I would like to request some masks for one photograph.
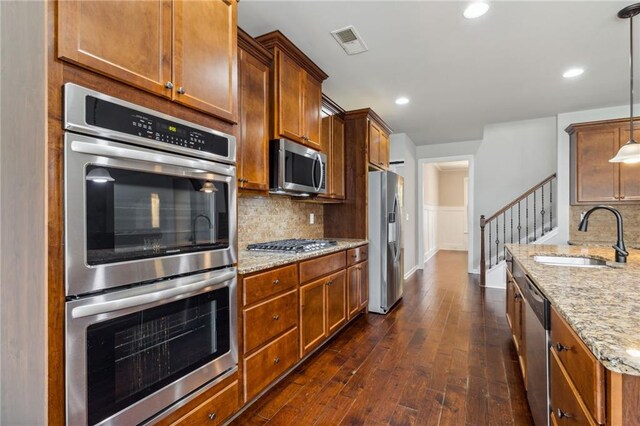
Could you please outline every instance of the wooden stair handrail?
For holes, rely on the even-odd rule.
[[[539,188],[548,182],[556,178],[556,173],[549,176],[542,181],[535,185],[514,200],[498,211],[489,217],[484,220],[485,223],[489,222],[508,210],[519,202],[521,201],[534,192]]]

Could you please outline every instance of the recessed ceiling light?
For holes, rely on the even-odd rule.
[[[584,69],[580,68],[571,68],[564,72],[563,75],[564,78],[573,78],[581,75],[584,73]]]
[[[400,97],[396,99],[395,102],[398,105],[404,105],[409,103],[409,99],[406,97]]]
[[[475,2],[466,7],[463,13],[464,17],[468,19],[474,19],[479,17],[485,14],[489,9],[489,4],[482,2]]]

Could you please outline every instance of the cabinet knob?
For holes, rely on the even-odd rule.
[[[333,281],[329,281],[328,283],[327,281],[327,286],[331,286],[333,283]]]
[[[274,360],[274,364],[279,364],[280,362],[280,358],[278,357],[277,356]]]
[[[279,316],[280,315],[276,314],[273,316],[273,320],[277,320],[275,321],[279,320]]]
[[[167,81],[164,86],[164,87],[168,89],[172,89],[174,86],[172,82],[171,81]]]
[[[559,408],[558,408],[556,413],[558,418],[561,419],[566,418],[570,418],[572,417],[569,413],[565,412]]]
[[[209,413],[208,416],[209,420],[212,421],[216,419],[217,415],[217,413],[215,412],[211,412],[213,413]]]
[[[177,91],[178,94],[182,94],[181,95],[186,93],[186,88],[182,87],[179,87]]]
[[[558,352],[567,351],[570,349],[570,348],[564,345],[559,342],[557,342],[556,345],[556,349]]]
[[[625,199],[625,195],[621,195],[617,198],[620,199]]]
[[[273,282],[273,285],[279,285],[280,283],[279,279],[275,279]]]

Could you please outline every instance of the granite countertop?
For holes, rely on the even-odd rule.
[[[614,259],[614,252],[613,248],[590,246],[518,245],[513,244],[506,246],[520,264],[524,267],[531,278],[599,361],[609,370],[619,373],[640,376],[640,252],[636,250],[629,250],[628,264],[615,264]],[[533,260],[533,255],[572,256],[588,256],[604,259],[612,267],[598,268],[587,268],[544,265]]]
[[[606,242],[604,241],[590,241],[586,242],[569,240],[568,243],[570,245],[594,246],[605,247],[612,247],[615,243],[615,241]],[[640,249],[640,243],[635,242],[631,242],[625,241],[626,250],[631,249]]]
[[[263,270],[296,262],[360,246],[368,243],[368,240],[350,239],[344,239],[326,238],[337,241],[337,245],[320,250],[304,253],[277,253],[254,251],[250,251],[243,248],[239,250],[238,269],[238,274],[245,274],[257,272]]]

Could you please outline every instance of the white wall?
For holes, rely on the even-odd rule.
[[[423,218],[422,233],[424,253],[423,258],[423,262],[425,262],[438,251],[438,220],[439,216],[438,211],[439,189],[439,174],[438,170],[434,164],[423,164],[422,184],[423,190]]]
[[[450,157],[469,155],[474,155],[478,149],[482,142],[482,140],[474,140],[470,141],[465,141],[450,143],[423,145],[417,147],[416,150],[417,158],[420,159]]]
[[[46,352],[46,255],[47,216],[46,211],[46,123],[47,76],[46,57],[46,2],[2,1],[0,5],[0,65],[0,118],[0,323],[0,423],[7,425],[47,425],[46,404],[47,365]]]
[[[564,130],[571,124],[576,123],[623,118],[629,116],[629,106],[621,106],[580,111],[558,114],[557,119],[557,171],[558,205],[557,219],[558,221],[558,236],[549,243],[553,244],[566,244],[569,239],[569,233],[570,225],[569,221],[570,193],[570,137]],[[634,106],[635,111],[640,111],[640,104]]]
[[[557,127],[556,116],[538,119],[494,124],[485,126],[483,140],[475,155],[475,166],[474,177],[475,183],[473,228],[478,230],[480,225],[479,219],[480,215],[489,216],[539,182],[556,171],[557,163]],[[480,235],[478,231],[474,235],[474,247],[480,247]],[[473,259],[474,268],[479,268],[479,249]]]
[[[417,254],[418,248],[417,233],[417,203],[418,197],[417,172],[416,147],[412,140],[404,133],[392,134],[390,137],[390,161],[404,161],[403,166],[397,170],[404,177],[404,264],[405,276],[407,276],[418,268]]]

